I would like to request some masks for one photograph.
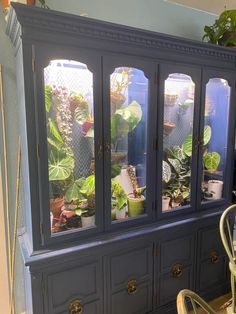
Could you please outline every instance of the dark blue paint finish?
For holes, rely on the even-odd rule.
[[[85,314],[113,314],[176,313],[175,301],[177,292],[183,288],[189,288],[201,293],[205,299],[213,298],[228,291],[227,258],[220,242],[218,230],[219,217],[224,209],[231,201],[232,173],[235,121],[235,68],[236,54],[235,50],[114,24],[13,3],[9,16],[7,31],[16,49],[18,92],[22,145],[23,173],[24,177],[26,222],[25,229],[19,238],[25,265],[26,314],[62,314],[69,312],[70,303],[76,299],[80,300]],[[97,227],[83,232],[72,231],[67,234],[50,236],[47,155],[42,69],[46,66],[51,58],[67,58],[86,63],[94,75],[95,125],[95,148],[101,143],[103,156],[100,160],[95,151],[96,177]],[[228,125],[221,125],[221,119],[226,113],[222,107],[212,125],[215,133],[221,128],[228,128],[228,134],[225,175],[224,198],[221,202],[210,202],[205,205],[200,205],[200,191],[202,172],[201,153],[198,147],[192,157],[192,184],[191,205],[179,210],[161,214],[162,175],[162,157],[164,82],[170,73],[183,73],[191,76],[195,84],[193,135],[195,142],[200,140],[204,125],[205,87],[210,78],[221,77],[227,80],[231,89]],[[110,141],[109,78],[115,67],[126,66],[136,68],[135,80],[130,87],[129,102],[136,99],[143,107],[146,102],[150,104],[139,125],[130,136],[129,163],[137,165],[137,176],[147,177],[146,215],[120,223],[111,224],[110,196],[110,153],[105,150]],[[137,280],[137,292],[129,295],[127,288],[129,280]],[[148,134],[145,151],[140,151],[138,143],[143,143],[145,122]],[[217,97],[220,106],[225,93],[223,88],[210,97]],[[212,149],[222,150],[222,138],[219,131],[219,141],[212,143]],[[174,276],[173,270],[177,263],[181,265],[181,276]],[[188,119],[189,112],[179,117],[184,125]],[[143,84],[145,80],[140,71],[144,72],[149,84],[149,91]],[[147,163],[147,169],[139,168],[140,163]],[[38,157],[36,153],[38,143],[40,148]]]

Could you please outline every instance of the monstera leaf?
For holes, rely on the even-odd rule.
[[[162,166],[162,178],[165,183],[168,183],[170,181],[171,175],[171,168],[169,164],[165,161],[163,159]]]
[[[190,133],[185,139],[182,146],[183,150],[184,153],[189,157],[193,156],[192,155],[192,133]],[[204,128],[203,140],[203,144],[204,146],[208,144],[211,138],[211,127],[208,125],[207,124]]]
[[[65,200],[68,202],[76,201],[76,200],[84,198],[80,190],[83,185],[85,181],[84,177],[79,179],[72,182],[72,183],[67,190],[65,196]]]
[[[219,153],[215,152],[208,152],[203,156],[203,160],[205,168],[210,171],[216,171],[220,163],[221,157]]]
[[[49,161],[49,180],[51,181],[64,180],[68,179],[71,175],[73,171],[74,167],[74,161],[73,157],[69,155],[62,151],[52,148],[50,150],[48,163]]]

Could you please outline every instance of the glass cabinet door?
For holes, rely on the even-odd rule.
[[[224,192],[225,178],[225,173],[227,161],[229,116],[231,87],[226,79],[219,77],[209,79],[205,87],[204,119],[203,132],[202,130],[203,135],[200,141],[201,158],[202,162],[201,200],[202,204],[223,199]]]
[[[195,99],[195,84],[191,76],[181,73],[170,73],[166,78],[164,82],[164,100],[163,123],[163,149],[162,172],[162,213],[170,212],[174,210],[183,208],[183,206],[189,206],[191,202],[192,189],[191,186],[192,179],[191,175],[193,148],[193,134]]]
[[[96,174],[94,148],[94,105],[93,74],[88,68],[85,63],[64,59],[56,59],[50,61],[48,65],[44,68],[43,75],[45,95],[45,103],[47,134],[48,158],[48,171],[49,185],[51,234],[66,233],[72,230],[84,230],[95,226],[96,205],[95,196],[95,178]]]
[[[128,224],[143,220],[148,219],[147,200],[149,197],[149,187],[147,183],[148,170],[147,167],[147,152],[149,146],[148,131],[149,126],[150,86],[150,80],[146,75],[145,71],[137,66],[116,66],[111,65],[107,70],[107,76],[110,82],[107,86],[109,109],[109,128],[106,128],[109,141],[109,145],[106,145],[106,151],[109,155],[109,162],[110,168],[107,172],[107,186],[110,186],[111,192],[105,196],[110,218],[107,222],[108,226],[112,225],[114,227],[120,225],[121,223]]]

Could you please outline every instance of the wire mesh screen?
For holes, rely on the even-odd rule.
[[[94,158],[94,140],[93,136],[86,136],[84,129],[85,119],[81,123],[81,114],[84,118],[86,113],[82,112],[78,113],[80,118],[76,119],[75,109],[71,100],[76,99],[88,103],[89,109],[89,116],[90,120],[93,119],[94,114],[93,99],[93,74],[90,72],[85,64],[73,61],[65,60],[55,60],[50,62],[49,66],[44,71],[44,76],[45,86],[50,86],[57,95],[57,101],[53,101],[54,110],[49,113],[49,117],[56,119],[59,125],[59,129],[63,136],[63,131],[67,130],[66,142],[70,147],[73,153],[75,162],[74,173],[74,177],[87,177],[90,173],[91,160]],[[63,110],[59,107],[64,108],[64,112],[59,112],[60,118],[57,120],[58,111]],[[60,122],[62,126],[60,130]]]

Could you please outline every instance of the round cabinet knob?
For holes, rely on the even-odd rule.
[[[210,252],[210,255],[209,259],[212,264],[215,264],[219,262],[219,256],[217,252],[217,251],[214,250]]]
[[[82,314],[83,312],[83,307],[80,300],[75,300],[72,302],[71,303],[69,307],[70,314]]]
[[[178,278],[182,276],[183,272],[182,267],[182,265],[178,263],[179,264],[175,264],[172,268],[172,274],[174,278]]]
[[[129,295],[135,294],[137,291],[137,282],[134,278],[134,280],[129,280],[127,284],[127,291]]]

